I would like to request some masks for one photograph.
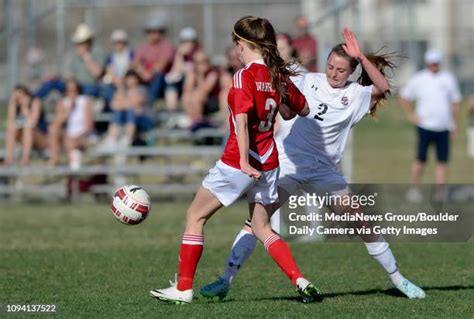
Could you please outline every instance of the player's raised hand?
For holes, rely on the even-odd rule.
[[[344,28],[342,35],[344,39],[345,44],[343,46],[344,51],[351,57],[356,59],[360,59],[363,55],[356,37],[353,31],[348,28]]]

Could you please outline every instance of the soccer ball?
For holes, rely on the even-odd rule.
[[[128,225],[133,225],[141,223],[147,216],[151,208],[151,202],[148,194],[142,187],[135,185],[127,185],[120,188],[115,192],[112,203],[111,208],[113,215],[121,222]]]

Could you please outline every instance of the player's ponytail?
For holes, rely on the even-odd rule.
[[[379,51],[375,53],[370,53],[366,55],[367,59],[376,66],[379,71],[386,77],[386,70],[394,71],[392,70],[396,67],[393,61],[394,54],[382,54],[378,53]],[[389,91],[376,98],[373,105],[370,110],[370,115],[374,117],[376,115],[377,109],[385,103],[390,92]],[[374,84],[363,67],[361,73],[357,81],[360,85],[367,86]]]
[[[281,58],[277,49],[276,38],[276,33],[272,25],[267,19],[250,16],[246,16],[238,20],[234,26],[233,37],[234,42],[240,40],[242,40],[246,42],[252,50],[258,50],[262,55],[265,63],[270,73],[273,89],[276,90],[282,99],[286,96],[285,82],[288,81],[289,77],[297,75],[297,73],[291,68],[289,63],[286,62]]]
[[[366,54],[367,59],[376,66],[379,71],[387,78],[386,73],[387,69],[393,71],[395,64],[393,61],[396,53],[382,54],[381,55],[380,50],[375,53]],[[349,63],[353,71],[356,69],[359,63],[357,59],[351,57],[347,54],[343,48],[343,44],[342,43],[333,47],[329,55],[333,54],[333,53],[347,60]],[[382,95],[376,98],[369,112],[371,116],[375,116],[377,109],[386,101],[387,97],[390,92],[387,92]],[[356,82],[364,86],[368,86],[374,84],[363,67],[361,73]]]

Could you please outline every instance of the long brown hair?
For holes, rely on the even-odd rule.
[[[367,59],[376,66],[379,71],[387,78],[386,71],[387,69],[393,71],[396,66],[393,60],[396,56],[396,53],[381,54],[380,52],[381,50],[376,51],[378,52],[366,54]],[[331,51],[328,56],[328,60],[333,53],[347,60],[349,63],[353,72],[357,67],[360,62],[356,59],[348,55],[343,48],[343,42],[333,47]],[[375,116],[378,108],[383,105],[387,98],[390,93],[390,90],[382,95],[376,98],[374,105],[371,108],[369,112],[371,116]],[[368,86],[374,84],[363,67],[361,73],[356,82],[364,86]]]
[[[270,73],[273,88],[275,89],[282,99],[286,96],[285,82],[289,80],[289,77],[297,75],[297,72],[291,69],[289,63],[286,62],[281,58],[277,49],[276,38],[276,33],[272,25],[267,19],[253,16],[244,16],[235,23],[233,33],[233,43],[241,40],[245,41],[252,50],[258,50],[262,55],[265,63]]]

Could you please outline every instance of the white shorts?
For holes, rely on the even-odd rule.
[[[344,195],[350,193],[350,189],[346,180],[340,171],[335,166],[324,164],[315,160],[314,163],[308,163],[308,165],[296,165],[288,159],[284,158],[280,158],[280,173],[278,186],[290,194],[294,194],[296,190],[301,189],[308,193],[312,193],[325,194],[326,192],[330,195]]]
[[[262,172],[262,178],[257,181],[247,175],[240,170],[226,164],[219,160],[214,167],[209,170],[208,174],[202,182],[202,186],[207,189],[226,207],[232,204],[244,194],[246,193],[249,203],[256,202],[265,205],[272,204],[278,200],[277,184],[278,180],[279,168],[273,170]]]

